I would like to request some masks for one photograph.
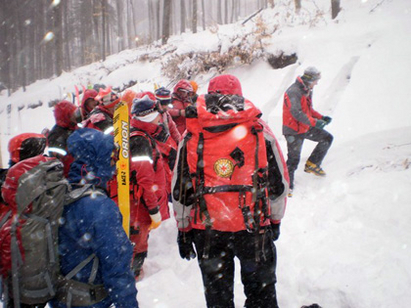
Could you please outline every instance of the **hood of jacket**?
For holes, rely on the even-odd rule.
[[[69,153],[73,156],[74,160],[69,171],[69,181],[72,183],[91,184],[105,188],[107,182],[114,176],[115,166],[111,166],[111,157],[114,147],[114,139],[112,135],[103,133],[97,130],[88,128],[82,128],[73,132],[67,140],[67,145]]]
[[[84,115],[90,114],[91,110],[88,110],[85,105],[86,101],[91,98],[94,99],[97,95],[98,94],[96,90],[92,89],[86,89],[84,93],[81,104],[81,108],[83,112]]]
[[[62,100],[64,101],[59,102],[54,108],[54,115],[56,122],[57,125],[62,127],[65,128],[74,129],[76,128],[76,124],[73,119],[74,113],[76,112],[77,108],[76,106],[68,101]]]
[[[210,80],[208,91],[209,94],[216,93],[226,95],[235,95],[242,96],[242,89],[241,84],[237,77],[228,74],[226,75],[221,75],[217,76]]]

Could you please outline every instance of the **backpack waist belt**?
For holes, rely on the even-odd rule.
[[[203,189],[202,193],[205,194],[211,194],[223,192],[239,192],[252,191],[253,187],[254,186],[248,185],[222,185],[220,186],[216,186],[212,187],[208,186],[203,187]]]
[[[72,279],[70,280],[63,280],[61,284],[58,289],[56,296],[57,300],[62,303],[66,303],[68,308],[78,306],[92,306],[106,298],[108,294],[103,285],[93,285],[86,283],[80,282]]]

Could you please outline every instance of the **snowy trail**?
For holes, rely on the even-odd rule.
[[[353,70],[355,65],[360,58],[359,56],[353,56],[339,71],[334,78],[331,84],[326,91],[320,100],[323,104],[318,107],[326,114],[333,115],[335,110],[341,99],[343,95],[345,90],[349,84],[351,76]]]

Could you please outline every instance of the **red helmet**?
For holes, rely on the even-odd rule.
[[[10,154],[10,159],[14,164],[22,160],[42,154],[44,152],[46,145],[46,138],[44,135],[35,133],[22,133],[10,139],[8,146],[8,150]]]

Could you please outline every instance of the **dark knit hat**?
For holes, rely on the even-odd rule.
[[[155,92],[155,96],[156,98],[160,103],[162,105],[169,105],[171,102],[171,91],[163,87],[159,87]]]
[[[133,102],[131,110],[131,114],[137,118],[139,120],[145,122],[150,122],[152,121],[157,117],[159,113],[158,113],[156,105],[154,101],[150,99],[148,95],[146,95],[142,98],[137,98],[133,100]]]
[[[321,79],[321,73],[317,68],[313,67],[309,67],[305,69],[304,73],[301,77],[302,80],[307,83],[310,83],[318,80]]]

